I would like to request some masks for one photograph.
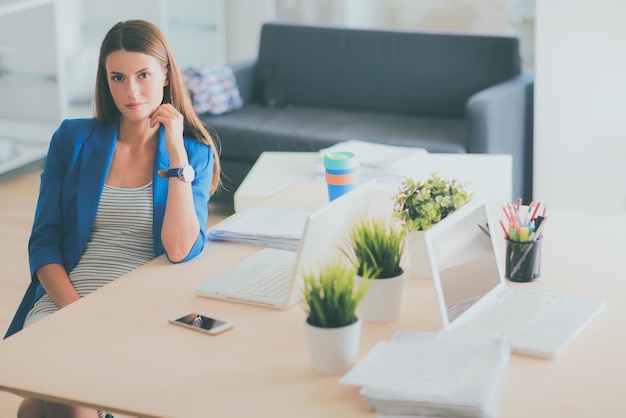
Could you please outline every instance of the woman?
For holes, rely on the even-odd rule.
[[[41,185],[29,247],[29,259],[32,278],[29,288],[8,331],[8,336],[58,310],[163,253],[174,263],[186,261],[198,255],[204,247],[208,214],[207,203],[220,184],[220,168],[216,145],[194,112],[178,67],[167,41],[155,25],[145,21],[131,20],[116,24],[106,35],[101,46],[95,90],[95,119],[65,120],[53,135],[41,179]],[[20,406],[19,417],[97,416],[97,411],[71,407],[26,398]]]

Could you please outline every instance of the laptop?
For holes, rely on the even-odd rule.
[[[444,329],[460,329],[491,334],[502,337],[509,343],[512,352],[551,359],[568,344],[606,304],[602,301],[535,291],[507,286],[502,267],[504,256],[499,257],[500,251],[495,239],[503,239],[500,228],[495,228],[491,238],[478,225],[486,226],[497,225],[497,220],[491,214],[487,205],[479,201],[471,201],[425,232],[425,239],[432,271],[432,276]]]
[[[291,307],[303,298],[302,290],[303,284],[302,272],[314,274],[318,271],[320,266],[341,254],[339,247],[347,243],[349,228],[353,221],[368,214],[370,202],[375,181],[369,181],[330,202],[307,216],[297,252],[281,249],[265,248],[225,271],[204,282],[196,288],[196,294],[203,296],[284,309]]]

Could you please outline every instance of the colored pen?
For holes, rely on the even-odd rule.
[[[505,237],[505,238],[509,238],[509,234],[507,228],[501,218],[499,221],[499,223],[504,233]]]
[[[545,225],[546,220],[547,222],[547,217],[542,217],[541,216],[542,220],[535,230],[535,232],[533,232],[529,238],[531,240],[535,241],[541,238],[542,231]]]
[[[531,217],[531,221],[534,220],[537,215],[538,210],[541,204],[542,203],[538,202],[535,208]]]
[[[530,223],[532,219],[532,216],[529,220],[529,214],[530,216],[533,206],[533,202],[531,202],[528,207],[528,212],[527,210],[526,216],[524,222],[524,226],[528,226]]]
[[[520,240],[521,242],[525,242],[529,240],[530,234],[530,228],[526,226],[520,228],[520,234],[519,232]]]

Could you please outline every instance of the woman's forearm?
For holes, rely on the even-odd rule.
[[[73,286],[65,269],[61,264],[47,264],[38,269],[36,273],[39,280],[46,292],[59,308],[60,309],[72,303],[80,298]]]
[[[195,211],[191,189],[191,185],[183,182],[175,178],[169,179],[168,195],[161,236],[164,247],[170,260],[174,262],[178,262],[184,259],[188,254],[197,239],[199,232],[199,223]]]
[[[167,200],[163,223],[161,236],[162,242],[169,259],[174,262],[178,262],[182,260],[186,257],[196,241],[199,233],[200,228],[197,216],[195,211],[194,202],[191,184],[183,181],[177,178],[170,178],[169,181]],[[187,165],[188,161],[183,150],[180,154],[170,153],[170,166],[177,167]]]

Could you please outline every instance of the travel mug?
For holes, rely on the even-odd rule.
[[[359,165],[356,154],[352,152],[343,151],[339,152],[333,152],[324,154],[325,177],[328,189],[329,200],[331,201],[352,190],[356,187],[357,181],[357,169]]]

